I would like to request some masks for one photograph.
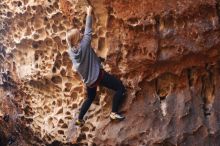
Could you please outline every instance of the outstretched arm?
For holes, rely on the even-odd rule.
[[[92,31],[92,13],[91,15],[92,11],[92,7],[90,6],[86,8],[87,10],[86,24],[85,27],[84,35],[81,42],[83,46],[84,45],[86,46],[84,47],[89,47],[91,45]]]

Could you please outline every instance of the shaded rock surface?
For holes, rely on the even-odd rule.
[[[37,145],[63,145],[136,146],[220,146],[220,105],[220,71],[219,32],[220,0],[136,0],[78,0],[46,0],[30,0],[2,0],[0,4],[0,109],[0,145],[28,146]],[[86,124],[81,128],[75,127],[73,123],[77,116],[81,105],[86,95],[85,88],[78,75],[72,69],[72,64],[68,56],[65,38],[66,31],[74,27],[82,29],[85,22],[85,7],[90,4],[94,7],[93,36],[92,45],[97,54],[105,59],[104,69],[122,80],[127,90],[127,97],[121,110],[127,118],[119,123],[110,121],[108,116],[110,112],[113,92],[99,86],[97,97],[86,115]]]

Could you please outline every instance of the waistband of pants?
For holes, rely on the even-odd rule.
[[[87,87],[92,88],[93,88],[99,85],[100,81],[103,79],[104,75],[104,70],[102,69],[100,69],[99,74],[97,80],[91,85]]]

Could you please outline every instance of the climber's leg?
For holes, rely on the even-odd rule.
[[[109,116],[113,119],[124,119],[124,117],[122,117],[122,116],[118,114],[119,107],[120,107],[125,97],[125,88],[121,81],[117,79],[117,78],[112,75],[108,74],[110,73],[105,72],[104,75],[103,79],[101,80],[100,85],[106,87],[115,91],[114,98],[113,96],[112,110],[112,114]]]
[[[87,98],[84,102],[80,110],[79,117],[78,118],[79,120],[83,120],[84,115],[85,115],[92,103],[96,95],[96,93],[97,87],[95,87],[91,88],[87,87]]]

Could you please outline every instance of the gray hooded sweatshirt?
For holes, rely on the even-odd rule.
[[[74,51],[74,48],[69,48],[68,51],[70,58],[72,61],[74,69],[77,71],[84,83],[88,86],[92,85],[97,79],[98,77],[101,66],[101,64],[100,60],[97,56],[93,49],[91,47],[92,29],[92,16],[87,15],[86,20],[85,30],[84,35],[79,45],[79,48]]]

